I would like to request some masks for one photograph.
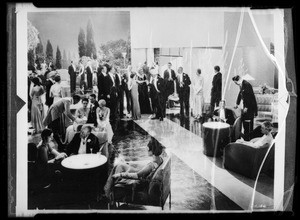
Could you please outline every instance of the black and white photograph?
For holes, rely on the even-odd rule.
[[[297,96],[294,59],[290,52],[293,40],[292,18],[289,9],[254,9],[247,7],[205,7],[65,8],[38,8],[29,3],[16,3],[16,19],[16,96],[24,102],[16,114],[16,134],[15,149],[16,156],[14,195],[14,212],[16,216],[33,216],[37,214],[64,213],[227,213],[293,211],[294,178],[296,142],[296,114]]]

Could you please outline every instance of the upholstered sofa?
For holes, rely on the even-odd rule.
[[[255,119],[255,125],[259,125],[260,123],[261,122],[265,120],[269,120],[273,122],[277,122],[278,112],[278,93],[272,94],[267,94],[255,93],[256,101],[257,101],[258,113],[257,117]]]
[[[128,184],[115,184],[112,189],[112,196],[111,200],[113,205],[119,204],[119,202],[130,204],[144,205],[153,206],[159,206],[163,209],[166,201],[169,196],[169,209],[171,209],[171,159],[170,154],[164,158],[164,162],[152,173],[144,179],[133,179],[132,183]]]

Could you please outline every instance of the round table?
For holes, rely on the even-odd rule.
[[[203,140],[203,149],[204,147],[203,153],[208,156],[217,157],[221,155],[222,153],[223,148],[230,142],[230,125],[226,123],[220,122],[207,122],[203,124],[202,134]]]
[[[95,201],[101,189],[103,189],[104,185],[106,182],[108,174],[107,173],[107,158],[99,153],[95,154],[83,154],[73,155],[64,159],[61,163],[63,173],[64,177],[64,193],[75,195],[79,198],[78,202],[82,202],[82,198],[88,201]]]
[[[80,154],[71,156],[64,159],[61,163],[62,166],[68,169],[82,170],[94,168],[98,167],[106,163],[107,159],[107,158],[99,153],[95,154]]]

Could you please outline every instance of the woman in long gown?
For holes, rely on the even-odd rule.
[[[138,84],[139,102],[141,114],[151,114],[151,110],[149,97],[148,92],[147,79],[146,75],[143,70],[141,67],[137,73],[136,80]]]
[[[35,77],[32,79],[33,85],[33,86],[30,92],[30,96],[32,101],[31,108],[31,122],[35,133],[41,133],[44,128],[42,121],[43,121],[44,117],[44,107],[41,98],[41,96],[44,92],[44,90],[39,79],[40,78]]]
[[[111,143],[114,134],[112,128],[112,127],[109,120],[110,116],[110,110],[107,106],[106,108],[106,102],[104,99],[100,99],[98,103],[99,103],[99,107],[96,109],[97,123],[98,124],[97,127],[101,130],[105,129],[107,133],[108,143]]]
[[[55,98],[53,99],[53,103],[54,103],[61,99],[62,97],[62,93],[61,78],[58,74],[56,77],[55,75],[54,81],[55,79],[55,84],[51,86],[50,91],[50,97],[51,97]]]
[[[133,184],[139,184],[138,179],[145,178],[150,175],[154,173],[156,170],[164,161],[163,155],[165,154],[163,147],[156,139],[152,138],[147,145],[148,149],[148,155],[153,158],[149,163],[144,166],[140,167],[134,167],[125,162],[122,158],[116,161],[115,161],[113,169],[111,171],[106,183],[104,187],[105,196],[109,199],[111,198],[112,189],[113,185],[118,184],[130,185]]]
[[[194,93],[194,112],[195,119],[200,119],[202,116],[204,104],[203,90],[204,80],[203,76],[201,76],[201,69],[197,69],[196,75],[195,79],[193,83]]]
[[[140,108],[139,101],[138,85],[136,81],[136,74],[134,73],[133,72],[130,76],[129,87],[130,92],[131,90],[132,107],[132,118],[133,120],[137,120],[141,118]]]

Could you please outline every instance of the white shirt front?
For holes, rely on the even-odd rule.
[[[121,76],[118,72],[116,75],[118,76],[119,80],[119,85],[121,85],[122,81],[121,80]]]
[[[157,87],[157,82],[158,78],[156,76],[153,80],[153,83],[157,91],[159,92],[158,88]]]
[[[87,136],[85,139],[81,139],[80,148],[79,146],[78,154],[86,154],[86,146]]]

